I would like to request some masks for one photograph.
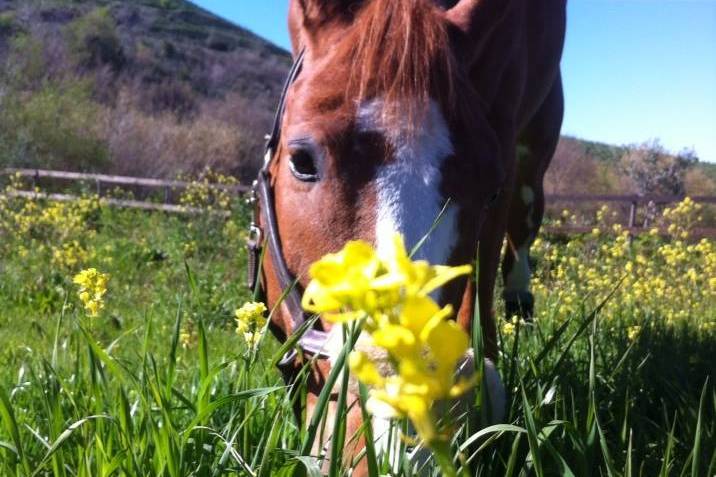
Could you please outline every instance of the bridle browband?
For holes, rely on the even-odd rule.
[[[294,332],[307,322],[308,317],[301,305],[302,294],[300,286],[287,266],[283,252],[278,227],[273,190],[270,181],[269,169],[275,157],[281,134],[281,124],[284,115],[288,90],[298,77],[302,69],[305,52],[302,50],[295,59],[283,88],[271,132],[267,139],[264,155],[264,162],[256,180],[253,184],[249,201],[252,205],[253,212],[248,241],[248,276],[247,284],[252,291],[259,290],[261,259],[264,245],[270,257],[274,272],[280,287],[284,292],[282,303],[294,321]],[[319,357],[328,357],[325,348],[328,338],[327,332],[311,327],[298,340],[297,345],[300,350]],[[279,365],[282,370],[292,368],[298,354],[295,348],[288,351]]]

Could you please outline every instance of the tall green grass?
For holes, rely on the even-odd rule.
[[[247,350],[233,331],[232,311],[250,296],[242,289],[245,257],[231,230],[242,228],[245,218],[240,212],[230,227],[221,219],[188,219],[103,208],[94,220],[91,246],[98,251],[96,267],[112,274],[106,311],[94,322],[83,315],[75,297],[69,272],[55,269],[32,255],[21,259],[10,244],[4,244],[0,258],[0,473],[9,476],[187,476],[346,475],[351,470],[340,460],[342,447],[353,437],[341,432],[343,420],[299,426],[293,416],[295,393],[291,395],[273,366],[286,350],[268,335],[257,353]],[[716,394],[713,384],[716,341],[687,322],[667,327],[656,315],[633,342],[625,336],[623,328],[629,317],[618,323],[603,316],[598,305],[567,318],[557,316],[558,305],[549,295],[539,297],[538,306],[550,313],[535,324],[519,324],[512,335],[500,337],[503,355],[498,366],[509,393],[506,422],[481,429],[456,426],[452,450],[463,475],[607,476],[711,476],[716,472]],[[399,456],[395,468],[369,445],[366,454],[374,473],[412,475],[416,472],[407,456]],[[336,444],[327,455],[312,455],[313,443],[324,431]],[[437,475],[436,462],[428,461],[425,472]],[[194,241],[196,251],[188,253],[184,244]],[[339,390],[346,382],[335,373]]]

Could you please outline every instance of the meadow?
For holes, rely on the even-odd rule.
[[[237,333],[236,310],[252,298],[244,286],[247,206],[198,184],[183,198],[186,205],[212,207],[211,213],[184,216],[110,208],[91,195],[70,203],[0,197],[0,475],[107,476],[195,476],[348,475],[351,467],[334,458],[326,467],[311,451],[321,427],[299,427],[293,418],[293,401],[274,365],[286,350],[264,328],[257,346],[247,346],[244,333]],[[534,246],[536,321],[503,320],[499,327],[502,355],[498,366],[509,391],[506,423],[478,431],[455,423],[450,451],[460,475],[709,476],[716,474],[716,392],[713,385],[716,350],[716,242],[689,236],[700,215],[699,206],[687,200],[663,213],[657,230],[634,239],[612,222],[610,210],[600,209],[592,233],[576,237],[542,236]],[[101,309],[86,310],[73,276],[90,267],[109,275]],[[366,452],[373,472],[390,475],[414,475],[416,470],[402,453],[393,464]],[[430,460],[424,472],[439,476],[438,464]],[[406,437],[400,444],[405,449],[416,444]],[[344,443],[352,436],[336,436]]]

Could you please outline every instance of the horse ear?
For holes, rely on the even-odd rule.
[[[354,5],[363,0],[291,0],[289,11],[289,30],[292,38],[294,54],[302,47],[315,45],[318,41],[319,34],[326,29],[326,25],[340,21],[350,22],[349,16],[355,10]]]
[[[329,22],[343,18],[349,13],[353,4],[360,3],[355,0],[294,0],[298,5],[302,18],[303,27],[310,31],[315,31],[315,29]]]
[[[514,2],[513,0],[461,0],[445,13],[447,19],[457,30],[460,41],[466,43],[460,47],[465,47],[464,51],[470,51],[469,59],[473,60],[479,56],[492,33],[504,18]]]

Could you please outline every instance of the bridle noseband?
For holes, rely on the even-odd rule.
[[[282,304],[286,307],[294,322],[294,331],[300,328],[309,318],[301,306],[302,294],[298,283],[286,264],[279,233],[273,191],[270,180],[269,169],[275,157],[281,134],[281,124],[285,110],[286,98],[289,89],[299,75],[303,66],[304,54],[303,49],[296,58],[286,80],[275,116],[272,130],[265,147],[264,163],[253,184],[249,201],[252,205],[253,212],[247,244],[248,252],[248,276],[247,284],[252,291],[261,288],[265,295],[265,284],[260,284],[260,272],[263,247],[267,247],[266,251],[270,256],[274,272],[280,287],[285,292]],[[328,339],[328,333],[315,328],[309,328],[298,341],[298,349],[315,356],[328,357],[325,348]],[[296,349],[291,349],[284,357],[279,366],[282,370],[292,368],[298,354]]]

